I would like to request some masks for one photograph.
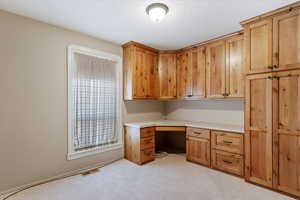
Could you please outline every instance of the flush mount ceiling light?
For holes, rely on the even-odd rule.
[[[158,22],[162,20],[168,12],[169,10],[168,6],[162,3],[154,3],[150,4],[146,9],[146,12],[150,17],[152,20]]]

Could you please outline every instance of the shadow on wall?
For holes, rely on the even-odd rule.
[[[204,99],[206,100],[192,101],[183,101],[185,100],[169,101],[167,104],[166,112],[169,113],[181,108],[193,110],[197,109],[212,110],[222,110],[243,111],[244,109],[244,101],[242,100],[218,100]]]
[[[186,101],[180,100],[174,101],[170,101],[166,103],[165,114],[167,119],[174,120],[202,121],[208,122],[212,122],[229,124],[244,125],[244,100],[215,100],[207,99],[209,100],[191,101]]]
[[[159,101],[143,100],[135,100],[131,101],[124,101],[123,104],[124,104],[123,109],[124,122],[125,122],[145,121],[150,120],[160,120],[165,118],[164,113],[165,113],[165,109],[164,102]]]

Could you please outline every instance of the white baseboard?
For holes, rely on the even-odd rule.
[[[121,158],[114,159],[96,164],[91,166],[76,170],[75,170],[61,174],[56,176],[41,180],[37,181],[27,184],[20,186],[4,191],[0,191],[0,200],[2,200],[14,193],[16,193],[29,188],[35,186],[46,183],[51,181],[55,181],[55,180],[64,178],[81,174],[88,171],[102,167],[106,165],[122,159],[123,159],[123,157],[119,157]]]

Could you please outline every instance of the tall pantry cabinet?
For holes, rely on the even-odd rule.
[[[285,192],[300,197],[300,11],[299,7],[287,7],[284,9],[280,9],[268,14],[248,20],[241,23],[245,28],[245,40],[246,68],[247,72],[246,85],[245,129],[246,133],[245,142],[245,161],[246,169],[245,174],[246,180]]]

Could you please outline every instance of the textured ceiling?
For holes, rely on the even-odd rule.
[[[0,0],[0,9],[36,19],[45,22],[77,31],[120,44],[133,40],[160,49],[175,49],[180,48],[236,31],[241,29],[239,22],[246,19],[297,1],[294,0],[160,0],[156,1],[150,0]],[[154,2],[162,2],[168,5],[170,10],[165,19],[159,23],[154,22],[145,14],[145,9],[149,4]]]

